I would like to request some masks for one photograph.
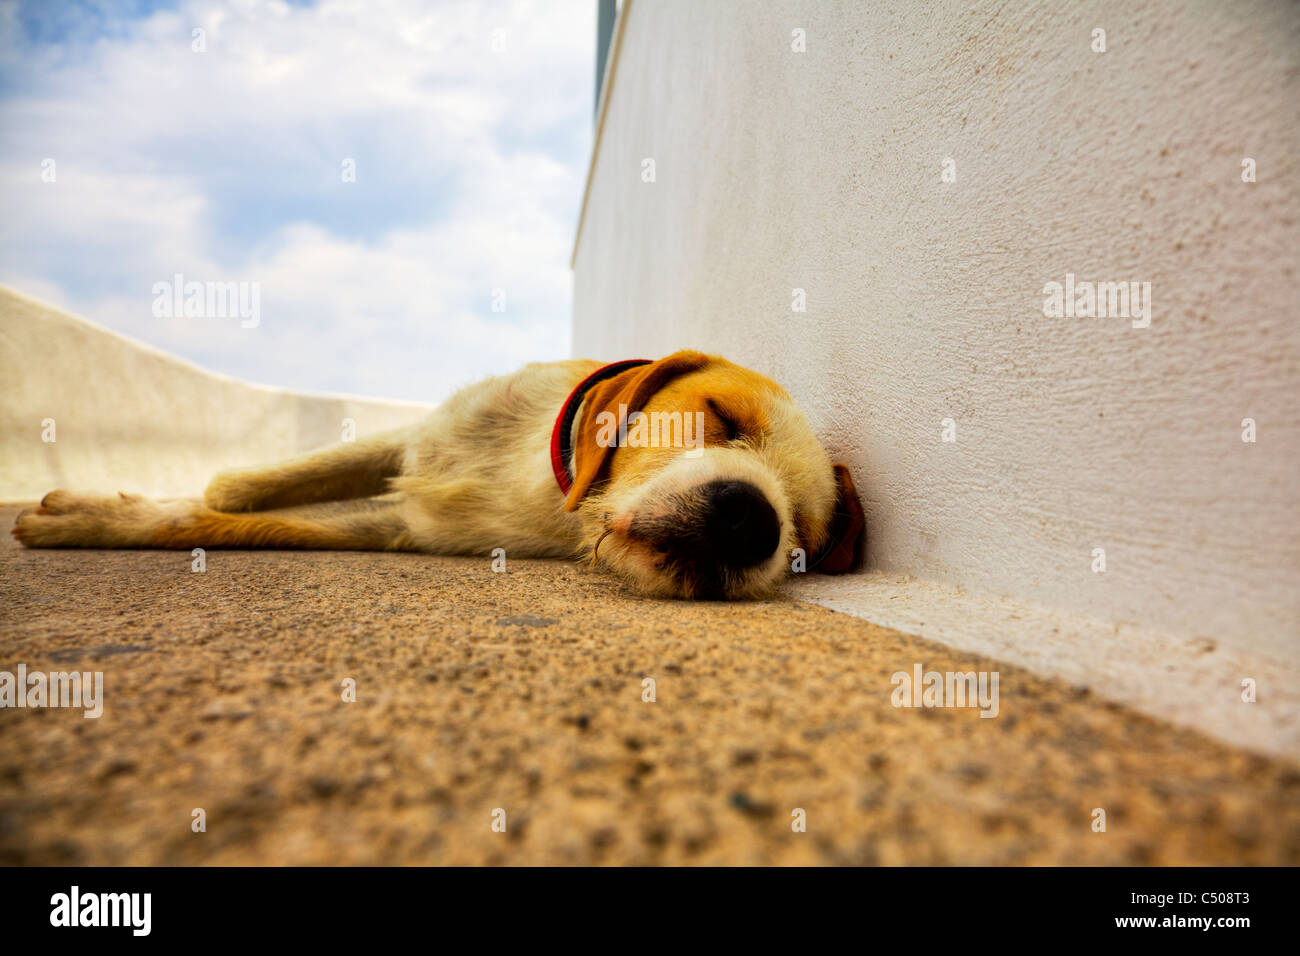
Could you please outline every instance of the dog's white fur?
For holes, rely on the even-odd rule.
[[[780,544],[768,560],[725,577],[727,598],[766,594],[784,576],[796,546],[812,552],[826,539],[837,494],[832,464],[795,403],[772,382],[717,358],[711,365],[678,382],[667,400],[678,402],[722,398],[745,403],[749,421],[762,423],[732,440],[711,442],[694,458],[681,448],[617,449],[610,479],[584,496],[574,511],[566,511],[550,465],[550,438],[557,411],[575,385],[600,365],[586,360],[531,364],[511,375],[492,378],[461,390],[433,412],[423,425],[338,446],[271,466],[222,473],[208,486],[203,500],[153,501],[129,494],[110,497],[51,492],[37,509],[20,514],[13,532],[28,547],[272,547],[409,550],[440,554],[488,555],[498,548],[515,557],[574,557],[598,549],[598,560],[645,593],[694,597],[694,584],[662,569],[661,554],[637,536],[635,523],[650,518],[689,522],[691,490],[717,480],[744,481],[761,490],[780,520]]]

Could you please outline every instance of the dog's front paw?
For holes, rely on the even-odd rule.
[[[120,547],[138,544],[146,524],[142,519],[152,503],[140,496],[121,494],[117,497],[89,496],[57,489],[46,495],[37,508],[24,510],[18,515],[11,533],[24,545],[31,548],[74,547]]]
[[[249,480],[239,471],[228,471],[217,474],[209,484],[204,493],[204,504],[212,510],[231,513],[244,512],[254,510],[264,492],[261,486]]]

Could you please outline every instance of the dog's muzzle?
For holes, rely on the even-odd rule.
[[[733,480],[716,480],[697,486],[677,498],[674,508],[656,517],[633,519],[628,537],[650,547],[659,554],[658,569],[670,575],[687,597],[724,598],[739,576],[770,559],[779,547],[781,532],[780,519],[772,505],[758,488],[746,482]]]
[[[767,561],[777,548],[780,538],[780,521],[774,509],[759,489],[748,483],[736,481],[716,481],[705,485],[701,490],[705,510],[703,534],[689,538],[690,552],[687,556],[697,563],[715,562],[726,567],[742,570]]]

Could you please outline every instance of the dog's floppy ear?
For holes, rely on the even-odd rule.
[[[573,484],[565,504],[565,511],[573,512],[592,487],[607,478],[613,454],[617,447],[618,437],[627,418],[643,409],[654,394],[673,378],[702,368],[710,362],[708,355],[693,351],[679,351],[660,360],[632,368],[599,383],[590,390],[583,404],[573,451]],[[611,422],[619,427],[611,442],[609,437]],[[620,419],[620,405],[624,413]]]
[[[835,464],[833,468],[838,488],[837,499],[826,543],[821,552],[812,559],[811,566],[821,573],[832,574],[841,574],[857,569],[861,563],[865,546],[865,515],[848,468],[842,464]]]

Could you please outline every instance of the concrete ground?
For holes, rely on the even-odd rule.
[[[511,560],[506,573],[493,573],[488,561],[405,555],[210,551],[202,574],[184,552],[23,551],[6,535],[0,549],[0,669],[103,671],[105,710],[97,721],[65,709],[0,709],[0,864],[681,864],[1294,864],[1300,861],[1300,767],[1229,748],[1107,703],[1075,688],[791,599],[745,604],[665,602],[634,597],[608,577],[569,563]],[[971,709],[894,708],[890,676],[918,664],[931,671],[998,670],[1001,712],[992,720]],[[1106,810],[1106,832],[1092,831],[1094,807]],[[205,811],[206,832],[192,832],[194,809]],[[796,807],[806,814],[806,833],[791,830]],[[655,680],[656,700],[643,702],[643,679]],[[342,700],[347,678],[355,680],[356,702]],[[496,810],[504,810],[505,832],[492,830]],[[6,529],[18,509],[1,508]]]

